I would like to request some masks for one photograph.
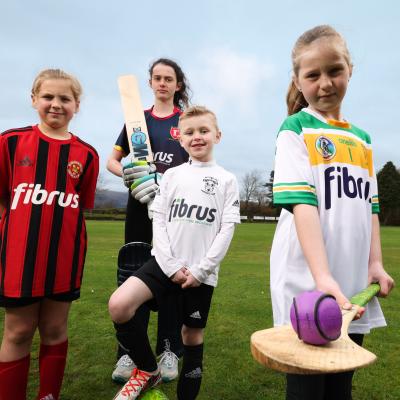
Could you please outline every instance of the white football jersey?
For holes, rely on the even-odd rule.
[[[373,165],[370,137],[367,133],[346,122],[328,120],[308,108],[287,118],[281,127],[277,140],[273,192],[275,204],[283,207],[279,222],[276,229],[271,252],[271,270],[270,281],[275,325],[290,324],[289,310],[294,296],[303,291],[315,289],[315,284],[299,243],[293,216],[291,209],[294,204],[308,204],[317,206],[331,273],[345,295],[350,298],[367,286],[369,253],[370,255],[372,213],[379,212],[376,177]],[[369,304],[363,317],[351,324],[350,333],[367,333],[371,328],[385,325],[385,321],[377,299],[373,299]]]
[[[212,286],[217,286],[219,266],[228,248],[233,232],[233,224],[240,223],[240,204],[238,186],[235,176],[216,164],[214,161],[205,163],[190,160],[189,162],[167,170],[163,176],[159,192],[155,198],[151,208],[154,213],[153,226],[154,233],[153,246],[153,252],[160,267],[167,276],[172,276],[180,267],[187,266],[198,280]],[[226,223],[232,227],[231,232],[224,237],[224,232],[220,233]],[[218,234],[219,240],[215,241]]]

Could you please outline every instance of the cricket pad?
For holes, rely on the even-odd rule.
[[[119,287],[125,280],[131,276],[133,272],[137,270],[147,261],[151,258],[151,251],[152,247],[148,243],[140,242],[130,242],[121,247],[118,256],[117,281]]]

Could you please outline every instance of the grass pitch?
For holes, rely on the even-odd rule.
[[[264,368],[253,360],[250,353],[249,339],[252,332],[272,326],[272,319],[269,289],[269,253],[275,228],[275,224],[243,224],[238,226],[228,254],[221,268],[219,284],[214,296],[205,338],[205,370],[199,400],[284,400],[284,375]],[[116,286],[116,266],[118,250],[123,243],[123,223],[110,221],[88,221],[89,245],[81,299],[73,304],[70,316],[69,336],[70,344],[67,366],[61,399],[68,400],[112,399],[119,386],[112,383],[111,376],[115,361],[115,348],[114,330],[107,311],[108,298]],[[397,306],[400,301],[399,289],[393,291],[389,298],[381,301],[388,324],[387,328],[374,330],[365,340],[365,347],[378,355],[377,363],[356,373],[354,380],[354,400],[394,400],[400,398],[399,367],[400,320]],[[399,282],[400,278],[400,228],[385,227],[381,230],[385,269]],[[32,354],[29,399],[33,399],[36,393],[38,372],[37,363],[38,338],[36,337]],[[175,399],[175,382],[161,386],[170,399]],[[149,329],[152,343],[155,337],[155,319],[153,315]],[[4,313],[0,311],[0,322]]]

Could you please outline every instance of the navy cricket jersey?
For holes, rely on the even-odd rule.
[[[35,297],[71,291],[80,288],[87,245],[87,238],[83,212],[83,208],[93,208],[99,165],[98,155],[95,149],[72,134],[70,139],[60,140],[50,138],[42,133],[36,125],[23,128],[10,130],[0,134],[0,198],[7,204],[0,223],[0,294],[9,297]]]
[[[153,154],[154,162],[158,172],[163,173],[168,169],[179,165],[188,161],[188,155],[179,142],[179,136],[178,123],[181,112],[179,108],[175,107],[172,114],[166,117],[161,118],[156,116],[152,113],[153,108],[144,111]],[[124,156],[128,155],[130,151],[125,125],[124,126],[115,144],[114,148],[123,152]]]

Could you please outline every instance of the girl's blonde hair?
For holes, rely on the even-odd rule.
[[[342,35],[329,25],[319,25],[303,33],[297,40],[292,51],[292,59],[293,75],[298,76],[301,55],[306,48],[315,41],[322,38],[329,39],[336,42],[337,45],[350,68],[352,67],[351,57],[345,41]],[[303,108],[309,106],[303,95],[296,86],[292,79],[287,94],[286,99],[288,115],[291,115],[298,112]]]
[[[79,101],[82,94],[82,88],[78,80],[74,76],[67,73],[60,69],[45,69],[40,72],[36,77],[33,83],[32,90],[32,95],[37,95],[40,90],[40,88],[44,81],[50,79],[61,79],[68,80],[71,84],[71,89],[74,97],[76,101]]]

